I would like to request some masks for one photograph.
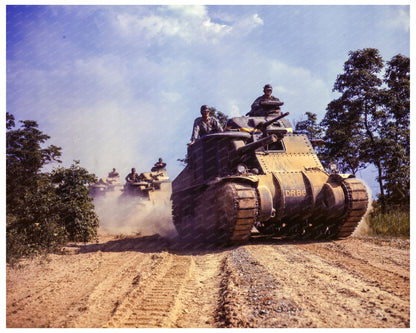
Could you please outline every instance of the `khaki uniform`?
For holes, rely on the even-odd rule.
[[[207,122],[203,121],[203,117],[200,117],[194,120],[193,130],[191,138],[191,142],[193,142],[200,137],[202,137],[205,135],[213,133],[223,132],[223,130],[221,126],[218,122],[216,118],[210,117],[209,117]]]
[[[132,174],[134,173],[130,173],[126,176],[125,180],[128,182],[139,182],[140,180],[140,178],[138,174],[136,173]]]

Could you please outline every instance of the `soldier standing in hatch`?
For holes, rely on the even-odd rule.
[[[256,99],[251,106],[251,111],[246,115],[251,116],[266,116],[270,114],[271,113],[279,113],[280,111],[280,106],[284,104],[284,103],[280,101],[277,97],[271,95],[273,89],[271,85],[270,84],[266,84],[263,89],[264,93],[265,94],[261,96]],[[278,103],[277,107],[272,110],[264,108],[261,104],[263,103],[261,102],[270,102],[268,101],[273,102],[279,102]]]
[[[114,167],[110,173],[109,171],[108,177],[111,178],[115,178],[119,177],[119,173],[117,172],[115,168]]]
[[[137,173],[135,168],[132,168],[130,173],[126,176],[125,180],[129,183],[139,182],[140,180],[139,175]]]
[[[164,163],[162,158],[160,158],[159,157],[158,162],[155,163],[151,170],[152,172],[155,171],[162,170],[160,169],[165,169],[166,167],[166,163]]]
[[[195,140],[208,134],[214,133],[223,132],[222,126],[218,123],[217,119],[209,116],[210,111],[208,105],[202,105],[200,111],[202,117],[196,118],[194,122],[192,135],[191,138],[191,142],[187,145],[192,145],[195,141]]]

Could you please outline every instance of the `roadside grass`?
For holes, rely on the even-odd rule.
[[[409,208],[397,207],[392,209],[387,212],[383,213],[378,209],[375,209],[366,217],[370,235],[375,236],[393,237],[397,237],[410,238],[410,213]]]

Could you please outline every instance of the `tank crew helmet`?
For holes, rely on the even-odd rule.
[[[266,84],[263,89],[264,91],[268,91],[268,90],[272,91],[273,88],[272,87],[270,84]]]
[[[202,105],[200,109],[201,114],[205,112],[210,112],[209,107],[206,105]]]

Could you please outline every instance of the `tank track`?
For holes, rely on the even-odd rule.
[[[367,210],[369,201],[368,193],[366,187],[359,179],[354,178],[350,178],[344,180],[342,184],[346,198],[346,211],[343,218],[342,223],[336,236],[338,238],[345,238],[351,235],[354,231],[365,214]]]
[[[224,224],[219,225],[219,229],[223,229],[228,224],[231,228],[228,243],[234,244],[247,241],[251,234],[251,230],[258,214],[258,200],[256,190],[250,184],[233,183],[229,182],[219,189],[223,194],[228,192],[232,195],[234,204],[233,206],[234,216],[227,221],[223,221],[220,217],[219,222]],[[227,189],[230,188],[230,191]]]
[[[197,191],[194,193],[188,192],[173,197],[173,220],[180,237],[189,242],[196,243],[202,243],[230,245],[241,243],[247,241],[250,236],[252,227],[258,215],[258,199],[256,190],[252,185],[244,183],[238,183],[229,181],[213,185],[201,192]]]

